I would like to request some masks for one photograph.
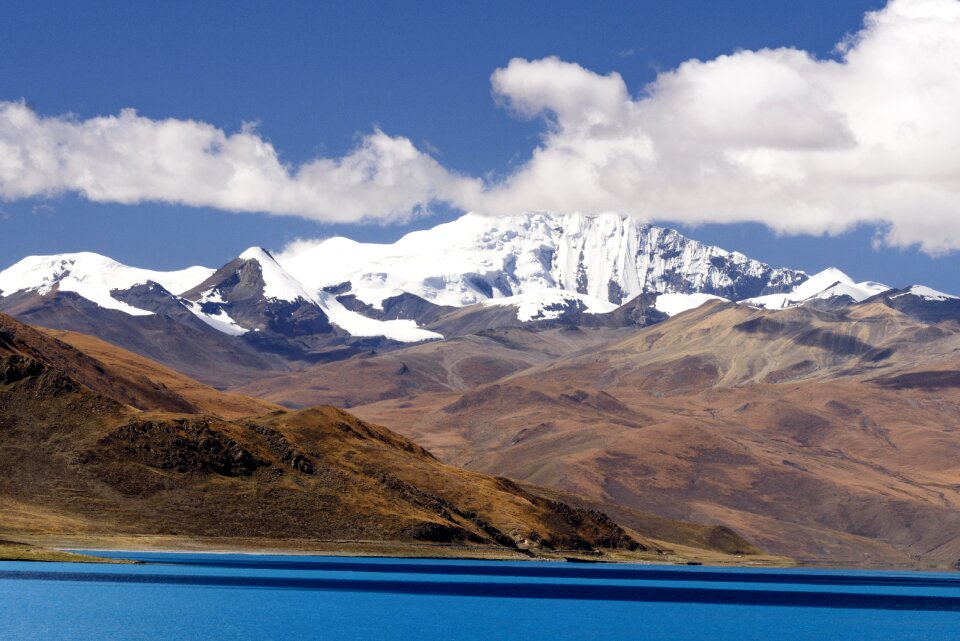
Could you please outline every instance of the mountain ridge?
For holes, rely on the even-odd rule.
[[[254,262],[270,273],[261,276],[262,298],[293,303],[299,300],[323,307],[322,295],[335,290],[337,298],[349,296],[379,310],[385,299],[401,294],[417,296],[433,304],[460,307],[479,303],[523,305],[525,295],[579,298],[584,311],[608,312],[642,294],[702,294],[764,306],[802,301],[789,295],[806,284],[810,290],[811,277],[799,270],[772,267],[736,252],[700,243],[668,228],[658,227],[613,214],[556,216],[533,213],[495,219],[470,214],[427,230],[412,232],[391,245],[360,243],[343,238],[332,238],[278,257],[259,247],[250,247],[218,270],[201,267],[165,272],[130,267],[91,252],[28,257],[0,272],[0,297],[31,289],[42,295],[54,290],[75,292],[99,305],[137,315],[151,312],[113,297],[109,293],[155,282],[175,296],[197,302],[208,279],[243,262]],[[857,285],[839,270],[829,268],[817,274],[819,283],[834,276],[833,284],[847,285],[841,296]],[[891,287],[867,282],[870,296]],[[806,296],[822,294],[829,287],[820,286]]]
[[[490,219],[470,214],[427,230],[411,232],[393,244],[375,245],[336,237],[280,255],[252,246],[217,270],[197,266],[173,272],[144,271],[89,252],[26,258],[0,272],[0,310],[37,325],[92,334],[218,386],[239,385],[256,380],[263,371],[280,372],[347,358],[372,350],[396,350],[419,342],[443,340],[499,328],[520,326],[639,327],[656,323],[713,300],[731,300],[748,306],[781,309],[804,305],[829,309],[864,303],[873,298],[923,319],[960,317],[960,299],[918,285],[896,290],[876,282],[857,283],[832,267],[812,276],[797,270],[774,268],[740,254],[697,242],[674,231],[613,214],[593,216],[533,214]]]
[[[607,312],[643,293],[704,293],[736,299],[785,290],[807,278],[797,270],[773,269],[736,252],[730,252],[686,238],[672,230],[639,223],[627,217],[531,214],[503,219],[490,219],[468,214],[459,219],[403,237],[393,245],[370,245],[335,237],[293,256],[276,257],[264,249],[251,247],[221,269],[235,268],[237,261],[255,262],[271,273],[261,277],[262,298],[294,302],[300,299],[323,306],[322,293],[339,285],[338,296],[350,295],[378,309],[385,298],[406,292],[435,304],[457,307],[548,291],[579,298],[587,310],[600,302],[598,312]],[[54,289],[76,292],[95,303],[136,315],[150,312],[111,297],[110,292],[155,282],[174,295],[195,300],[218,270],[196,267],[167,273],[124,266],[109,258],[87,253],[26,258],[0,273],[0,295],[6,296],[30,289],[44,295]],[[375,288],[350,281],[382,280]],[[390,279],[406,279],[402,287],[391,286]],[[414,270],[411,277],[390,273]]]

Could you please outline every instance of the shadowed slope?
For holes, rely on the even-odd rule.
[[[146,300],[136,304],[155,313],[148,316],[132,316],[120,311],[102,308],[72,292],[52,291],[42,296],[34,292],[19,293],[0,300],[0,311],[30,325],[73,331],[96,336],[112,344],[173,367],[191,377],[218,385],[238,385],[257,379],[263,371],[283,371],[291,366],[283,359],[209,327],[184,307],[170,293],[147,287]]]
[[[95,358],[105,370],[111,379],[130,385],[143,384],[148,381],[186,400],[194,410],[230,418],[260,414],[280,408],[266,401],[238,394],[223,392],[202,384],[161,364],[110,344],[95,337],[75,332],[43,329],[44,333],[71,346],[86,355]],[[132,404],[141,409],[174,409],[159,405],[141,404]]]

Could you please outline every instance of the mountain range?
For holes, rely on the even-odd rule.
[[[615,327],[650,325],[716,298],[772,309],[811,303],[823,307],[858,303],[878,295],[899,309],[928,317],[950,317],[960,310],[960,299],[918,285],[899,290],[874,282],[856,283],[835,268],[810,276],[801,271],[769,266],[738,253],[699,243],[673,231],[612,214],[595,216],[534,214],[490,219],[468,213],[455,221],[409,234],[393,244],[363,244],[340,237],[304,244],[277,257],[262,248],[250,248],[220,268],[192,267],[168,273],[131,267],[93,253],[27,257],[0,272],[0,310],[41,326],[85,332],[165,363],[209,383],[232,385],[256,379],[262,371],[298,369],[304,364],[339,360],[372,349],[393,349],[412,343],[453,338],[530,322]]]
[[[159,272],[135,268],[89,253],[26,258],[0,272],[0,309],[111,367],[112,387],[90,388],[146,412],[148,396],[169,411],[202,413],[215,393],[222,421],[261,413],[255,404],[305,411],[317,405],[344,407],[366,424],[383,425],[433,452],[443,463],[536,485],[609,515],[632,532],[642,532],[656,518],[732,528],[767,551],[817,563],[945,567],[960,559],[960,401],[960,298],[918,284],[857,282],[832,267],[813,275],[765,264],[625,217],[528,215],[491,219],[470,215],[382,246],[337,238],[298,244],[279,254],[252,247],[221,267]],[[184,374],[205,383],[203,394],[181,380]],[[138,358],[155,361],[146,375]]]

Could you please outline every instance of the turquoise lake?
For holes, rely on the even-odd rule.
[[[914,639],[960,639],[960,574],[791,570],[770,570],[591,564],[122,552],[109,555],[145,561],[140,565],[120,565],[0,562],[0,640],[204,640],[269,639],[510,640],[535,641],[619,639],[677,640]]]

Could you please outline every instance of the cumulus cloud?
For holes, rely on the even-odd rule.
[[[960,23],[960,3],[955,0],[896,0],[880,11],[867,14],[863,30],[842,40],[837,59],[822,60],[792,48],[743,51],[706,61],[691,60],[663,74],[634,98],[618,74],[601,75],[555,58],[530,61],[517,58],[491,76],[495,95],[522,117],[544,117],[548,129],[529,161],[501,183],[488,187],[475,207],[497,215],[528,209],[567,211],[621,211],[645,218],[693,223],[757,221],[785,233],[836,233],[863,222],[881,225],[889,245],[918,245],[930,254],[960,248]]]
[[[755,221],[785,233],[837,233],[862,223],[878,225],[888,245],[917,245],[931,254],[960,248],[960,6],[957,0],[892,0],[884,9],[866,14],[862,30],[841,39],[836,58],[822,59],[793,48],[741,51],[709,60],[689,60],[632,94],[618,73],[601,74],[554,57],[537,60],[514,59],[490,76],[495,99],[518,117],[543,120],[545,133],[529,159],[504,178],[485,182],[450,170],[403,138],[375,131],[343,158],[320,158],[296,167],[282,163],[273,147],[250,128],[231,134],[206,123],[175,120],[153,121],[133,112],[81,121],[68,117],[41,118],[21,103],[0,103],[0,197],[9,199],[71,191],[93,200],[130,203],[155,200],[241,211],[296,215],[325,221],[392,220],[405,218],[437,201],[492,216],[532,210],[562,212],[620,212],[651,220],[691,223]]]
[[[152,120],[127,109],[118,115],[80,120],[70,117],[41,117],[22,102],[0,102],[0,197],[11,199],[75,192],[93,201],[133,204],[148,200],[237,211],[294,215],[334,222],[402,219],[436,201],[459,202],[480,189],[479,181],[456,175],[416,148],[407,138],[390,136],[378,130],[362,139],[353,151],[340,158],[320,158],[296,167],[282,163],[274,147],[249,126],[231,135],[208,123],[185,120]]]

